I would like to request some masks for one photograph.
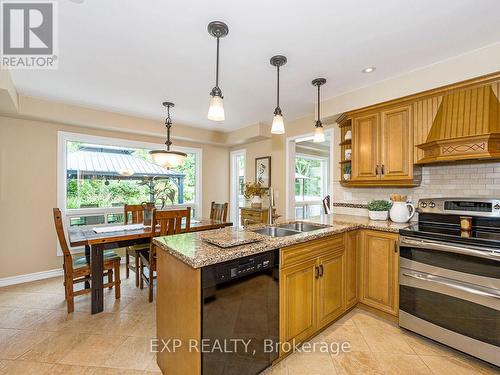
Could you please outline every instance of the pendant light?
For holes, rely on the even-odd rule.
[[[214,21],[209,23],[207,28],[210,35],[211,35],[217,39],[217,46],[216,69],[216,83],[212,90],[210,94],[211,96],[208,113],[208,119],[214,121],[225,121],[225,116],[223,104],[223,97],[221,89],[219,87],[219,46],[220,38],[225,37],[228,33],[228,27],[225,23],[218,21]]]
[[[325,140],[324,129],[320,119],[320,87],[327,82],[325,78],[317,78],[312,81],[312,85],[317,86],[317,96],[318,104],[317,102],[318,107],[317,112],[317,120],[315,124],[315,128],[313,142],[324,142]]]
[[[175,168],[181,164],[187,156],[187,154],[182,152],[175,151],[169,150],[172,143],[170,139],[170,130],[172,126],[172,122],[170,116],[170,108],[174,107],[174,103],[168,102],[164,102],[163,104],[167,109],[167,117],[165,123],[167,130],[166,150],[158,150],[150,151],[152,158],[154,163],[168,169]]]
[[[277,105],[275,109],[272,123],[271,132],[273,134],[284,134],[285,132],[283,118],[281,109],[279,105],[279,92],[280,94],[279,77],[280,67],[287,63],[287,57],[280,55],[276,55],[271,58],[270,63],[277,68]]]

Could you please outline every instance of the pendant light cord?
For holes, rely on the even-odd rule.
[[[316,124],[317,126],[321,125],[320,118],[320,85],[316,86],[318,87],[318,107],[317,120],[317,124]]]
[[[219,85],[219,43],[220,39],[221,38],[217,37],[217,48],[216,65],[216,86],[218,89]]]
[[[280,67],[278,64],[277,69],[277,108],[281,107],[280,106],[279,104],[280,94]]]
[[[170,151],[170,147],[172,143],[170,139],[170,131],[172,124],[172,122],[170,116],[170,111],[169,113],[170,106],[167,106],[167,117],[165,123],[167,130],[167,139],[165,143],[167,147],[167,151]]]

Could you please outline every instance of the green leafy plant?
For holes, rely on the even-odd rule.
[[[387,211],[391,208],[391,204],[389,201],[383,200],[373,200],[368,203],[367,207],[369,211]]]
[[[349,163],[347,163],[343,165],[343,173],[346,174],[351,174],[351,164]]]

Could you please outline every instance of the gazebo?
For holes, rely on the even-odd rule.
[[[134,150],[124,148],[109,146],[100,146],[84,144],[80,146],[79,150],[68,154],[67,165],[67,179],[91,179],[97,177],[103,177],[109,180],[142,180],[149,181],[150,199],[154,200],[154,186],[156,180],[165,179],[171,179],[178,187],[178,203],[183,204],[183,185],[185,175],[175,170],[169,170],[139,157],[132,155]]]

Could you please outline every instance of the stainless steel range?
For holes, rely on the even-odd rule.
[[[500,199],[437,198],[433,199],[420,199],[418,206],[419,218],[417,224],[400,231],[400,303],[399,322],[400,326],[494,364],[500,367]]]

